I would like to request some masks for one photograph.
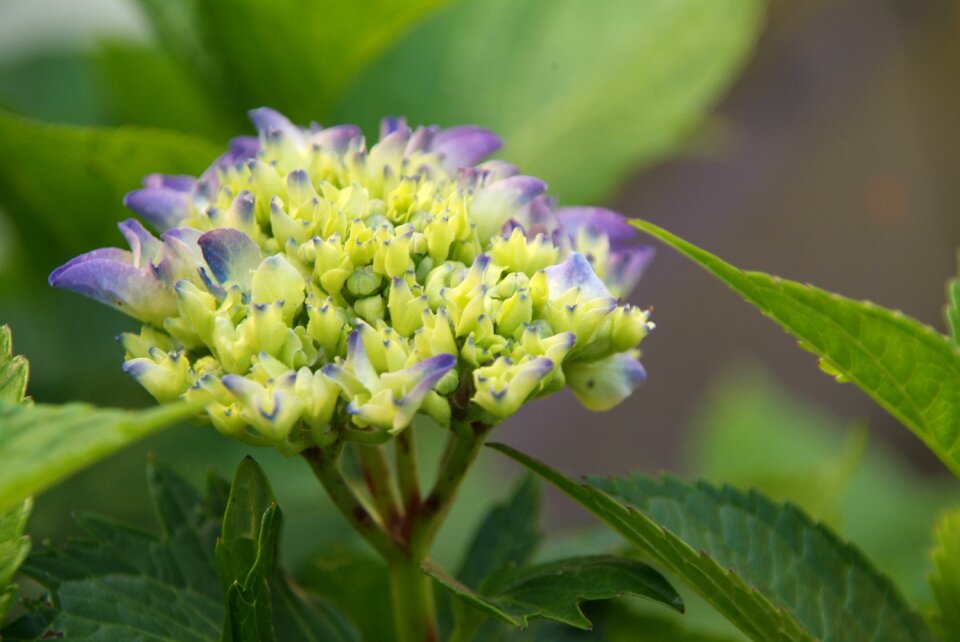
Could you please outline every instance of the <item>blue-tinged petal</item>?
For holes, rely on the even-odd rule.
[[[261,264],[262,258],[259,246],[244,232],[231,228],[219,228],[205,233],[198,240],[204,259],[218,281],[222,284],[232,281],[240,285],[244,291],[249,291],[252,273]]]
[[[441,354],[429,358],[401,371],[383,375],[385,386],[392,387],[389,378],[396,378],[397,382],[404,381],[416,381],[415,385],[394,402],[396,413],[393,418],[392,425],[393,431],[399,431],[410,425],[421,406],[425,398],[444,375],[456,366],[458,360],[451,354]]]
[[[203,257],[198,242],[203,233],[195,228],[177,227],[165,231],[161,236],[162,245],[157,256],[151,264],[154,273],[160,281],[169,286],[173,285],[178,281],[185,278],[198,285],[202,284],[200,270],[203,266]]]
[[[151,273],[140,270],[129,263],[130,257],[128,253],[124,261],[86,255],[79,257],[67,265],[51,274],[50,285],[78,293],[108,305],[140,320],[160,326],[165,317],[175,315],[177,311],[175,294],[158,282]]]
[[[360,382],[370,391],[375,390],[378,384],[378,375],[366,352],[360,331],[355,330],[348,336],[347,347],[347,365]]]
[[[96,260],[102,260],[122,263],[133,264],[133,256],[131,252],[117,248],[109,247],[91,251],[75,257],[63,265],[52,271],[48,278],[48,282],[51,286],[60,287],[55,284],[59,281],[60,276],[66,271],[86,262]]]
[[[546,275],[549,292],[549,297],[554,298],[560,296],[572,288],[578,288],[581,294],[580,301],[588,301],[603,297],[613,298],[603,282],[596,274],[590,264],[584,256],[576,252],[572,252],[566,260],[559,264],[543,269]]]
[[[379,139],[382,140],[390,134],[402,128],[407,128],[407,120],[403,117],[386,117],[380,120],[380,132]]]
[[[312,144],[318,146],[322,149],[334,152],[338,154],[343,154],[349,147],[352,141],[362,138],[362,132],[359,127],[352,125],[338,125],[318,131],[310,135],[309,140]]]
[[[617,297],[625,297],[634,289],[648,266],[651,262],[655,255],[655,248],[651,246],[633,246],[612,252],[608,260],[605,276],[605,280],[616,293]]]
[[[444,130],[438,133],[433,140],[432,151],[439,154],[443,157],[442,165],[447,172],[453,174],[460,168],[474,165],[484,158],[500,149],[502,145],[501,139],[491,131],[477,126],[462,126]]]
[[[477,193],[470,206],[471,216],[477,225],[478,235],[483,242],[499,232],[505,223],[513,218],[518,209],[530,202],[545,191],[547,187],[546,183],[534,177],[520,175],[492,183]]]
[[[130,247],[132,255],[132,264],[137,267],[142,267],[158,255],[162,243],[140,224],[136,219],[130,218],[118,224],[119,229]]]
[[[149,188],[150,187],[133,191],[125,195],[123,202],[125,206],[146,220],[157,230],[164,231],[176,225],[182,220],[189,216],[189,208],[190,198],[188,193],[167,187]]]
[[[185,175],[167,175],[155,173],[146,176],[143,180],[143,186],[147,188],[167,188],[183,192],[188,192],[192,190],[196,182],[196,177]]]
[[[591,232],[603,234],[609,239],[612,248],[621,247],[636,236],[637,230],[629,224],[628,219],[615,211],[598,207],[573,207],[559,209],[555,215],[563,230],[571,239],[575,239],[582,228]]]
[[[262,107],[248,111],[248,116],[258,131],[262,143],[278,133],[288,140],[295,143],[301,143],[303,139],[303,131],[284,116],[275,110],[266,107]]]
[[[594,411],[606,411],[616,406],[629,396],[638,385],[646,379],[646,373],[642,365],[631,354],[619,353],[595,362],[576,362],[563,366],[567,382],[580,402],[587,408]]]
[[[377,143],[370,148],[368,156],[368,165],[374,173],[382,172],[385,166],[399,167],[412,133],[408,127],[401,127],[384,137]]]

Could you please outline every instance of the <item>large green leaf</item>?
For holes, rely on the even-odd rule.
[[[956,475],[960,476],[960,347],[933,329],[911,318],[868,302],[855,301],[814,287],[756,272],[746,272],[650,223],[636,220],[637,227],[658,238],[703,267],[800,340],[802,346],[820,357],[824,368],[839,378],[853,382],[918,436]]]
[[[0,403],[0,488],[0,511],[6,510],[24,499],[41,491],[82,469],[144,437],[194,415],[202,408],[203,400],[180,402],[141,411],[102,409],[82,404],[42,405]]]
[[[755,492],[744,493],[729,487],[719,489],[702,482],[692,486],[671,478],[656,481],[637,476],[609,479],[594,478],[579,484],[542,463],[502,444],[494,447],[544,477],[632,541],[661,566],[684,580],[743,632],[758,642],[787,641],[858,642],[933,641],[921,619],[906,605],[895,586],[873,568],[858,551],[791,505],[779,505]]]
[[[580,603],[585,600],[609,599],[625,595],[644,597],[682,611],[683,601],[666,579],[649,565],[629,559],[610,556],[592,556],[567,559],[537,565],[508,568],[494,574],[484,582],[482,593],[475,592],[447,574],[436,564],[428,560],[423,563],[423,570],[462,601],[491,616],[518,627],[525,628],[531,619],[538,618],[559,621],[578,628],[587,629],[592,625],[580,609]]]
[[[3,634],[5,640],[65,639],[103,642],[124,640],[194,642],[209,642],[219,639],[223,613],[223,594],[213,566],[214,541],[218,531],[223,498],[215,491],[205,500],[187,483],[161,467],[151,466],[148,476],[149,486],[163,528],[160,536],[97,516],[79,515],[76,520],[90,539],[70,542],[61,549],[47,548],[31,555],[22,571],[45,586],[51,592],[38,610],[13,623]]]
[[[371,0],[364,2],[344,2],[340,0],[289,0],[285,2],[271,2],[267,0],[202,0],[194,3],[203,44],[221,74],[221,83],[242,109],[268,105],[283,111],[296,121],[308,122],[328,117],[331,106],[351,79],[398,38],[428,14],[450,0]]]
[[[20,403],[25,399],[29,370],[29,364],[23,356],[13,354],[12,345],[12,334],[8,325],[0,326],[0,403]]]
[[[955,509],[944,514],[936,527],[937,546],[931,556],[933,570],[930,581],[936,600],[936,607],[931,616],[931,623],[941,634],[945,640],[954,640],[960,637],[960,509]]]
[[[948,301],[946,308],[946,316],[954,343],[960,343],[960,276],[959,276],[948,281],[947,288]],[[958,264],[960,264],[960,253],[958,253]]]
[[[135,127],[103,128],[45,124],[0,111],[0,203],[7,208],[15,225],[21,229],[20,237],[49,256],[51,244],[59,250],[46,260],[61,260],[66,257],[56,255],[65,252],[77,253],[116,241],[115,223],[131,214],[122,205],[123,194],[140,186],[143,176],[152,172],[173,173],[198,173],[211,163],[222,150],[206,140],[180,133]]]
[[[32,499],[26,499],[6,514],[0,513],[0,624],[18,596],[18,588],[10,584],[20,565],[26,558],[31,546],[29,537],[23,534],[32,508]]]
[[[369,132],[381,115],[404,114],[413,122],[449,125],[473,123],[491,128],[505,138],[504,158],[518,164],[522,171],[545,179],[564,202],[589,202],[609,194],[630,172],[676,149],[698,124],[741,67],[761,28],[765,3],[759,0],[610,0],[588,4],[574,0],[465,0],[427,22],[372,65],[337,106],[337,119],[358,120]]]

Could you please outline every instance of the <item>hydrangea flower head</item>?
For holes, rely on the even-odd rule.
[[[157,236],[132,217],[118,225],[130,249],[104,248],[81,255],[51,273],[50,283],[108,304],[144,323],[140,332],[120,336],[127,355],[123,368],[160,402],[206,394],[206,415],[218,431],[257,445],[272,445],[289,454],[326,442],[342,426],[371,441],[386,439],[407,427],[419,412],[447,426],[454,420],[498,423],[530,400],[569,386],[587,408],[610,409],[628,396],[644,376],[636,347],[652,327],[647,312],[618,301],[633,288],[653,254],[651,248],[632,244],[634,231],[620,214],[597,208],[556,209],[543,182],[502,161],[484,159],[501,147],[497,136],[479,127],[410,129],[402,119],[384,119],[379,142],[369,147],[356,126],[298,128],[270,108],[250,112],[260,136],[237,138],[201,177],[150,175],[142,188],[127,195],[124,203],[158,232]]]

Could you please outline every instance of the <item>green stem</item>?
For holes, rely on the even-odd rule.
[[[416,436],[414,427],[412,424],[396,436],[395,451],[395,458],[399,487],[405,513],[408,517],[408,523],[417,519],[416,515],[419,511],[421,503],[417,454],[416,449]]]
[[[358,445],[357,447],[365,481],[374,503],[378,510],[389,532],[394,532],[399,525],[402,517],[399,505],[398,492],[384,452],[380,446],[370,445]]]
[[[421,547],[427,552],[451,507],[461,483],[480,451],[491,426],[479,422],[475,422],[450,432],[450,443],[443,459],[437,479],[430,493],[423,502],[419,519],[412,524],[410,540],[412,547]]]
[[[394,559],[388,563],[395,628],[398,642],[439,642],[435,602],[433,591],[433,579],[422,571],[420,565],[422,559],[426,557],[426,551],[412,550],[408,554]]]
[[[353,527],[380,555],[389,560],[397,555],[397,546],[358,498],[355,492],[339,469],[338,462],[343,449],[343,443],[339,442],[324,449],[314,447],[306,450],[302,453],[334,504]]]

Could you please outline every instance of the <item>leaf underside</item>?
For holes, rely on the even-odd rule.
[[[131,411],[95,408],[84,404],[36,405],[0,403],[0,488],[0,511],[8,509],[25,498],[40,492],[76,472],[150,434],[196,414],[202,405],[197,402],[183,403],[179,402],[142,411]]]
[[[610,479],[592,478],[582,484],[503,444],[493,446],[557,486],[646,552],[654,562],[682,578],[750,638],[759,642],[788,641],[857,642],[934,641],[922,621],[905,603],[894,586],[880,574],[854,549],[791,505],[778,505],[756,492],[744,493],[729,487],[717,488],[702,482],[692,486],[670,477],[657,481],[638,476]]]
[[[746,272],[648,222],[633,221],[637,227],[661,240],[703,267],[800,340],[802,346],[820,357],[826,370],[854,383],[920,438],[956,475],[960,478],[960,347],[933,329],[903,314],[866,302],[852,300],[814,287],[756,272]]]
[[[531,619],[540,618],[558,621],[582,629],[590,629],[591,623],[579,608],[582,601],[608,599],[626,595],[645,597],[664,604],[682,612],[684,603],[671,585],[649,565],[633,560],[611,556],[591,556],[554,561],[538,565],[507,568],[493,575],[484,582],[482,596],[447,574],[437,564],[429,560],[422,563],[423,570],[461,600],[491,616],[518,627],[525,628]]]

